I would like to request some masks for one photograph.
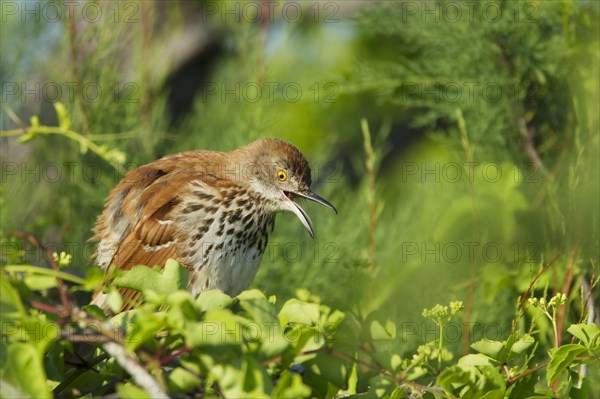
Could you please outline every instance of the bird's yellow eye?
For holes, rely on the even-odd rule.
[[[277,175],[278,179],[282,182],[286,180],[287,179],[287,175],[285,171],[281,170],[277,172]]]

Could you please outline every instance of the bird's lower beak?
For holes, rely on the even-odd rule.
[[[332,210],[337,214],[337,211],[335,207],[325,199],[310,191],[305,192],[284,192],[287,198],[289,199],[288,204],[288,210],[295,214],[300,220],[303,225],[307,230],[309,232],[310,236],[314,238],[314,233],[311,221],[307,213],[303,209],[300,205],[293,201],[293,197],[301,197],[318,203],[327,207]]]

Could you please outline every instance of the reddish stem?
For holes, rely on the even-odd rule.
[[[537,281],[554,263],[558,258],[560,254],[561,253],[557,253],[549,262],[545,264],[543,268],[538,273],[534,279],[532,281],[526,291],[522,296],[518,305],[517,312],[518,315],[525,301],[529,296],[530,293],[533,288],[533,287]]]

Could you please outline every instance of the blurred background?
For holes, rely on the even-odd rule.
[[[128,171],[170,153],[194,149],[231,150],[261,137],[278,137],[295,143],[311,162],[315,191],[337,206],[337,217],[318,205],[306,204],[317,234],[313,241],[293,215],[281,214],[253,286],[284,301],[302,287],[332,306],[364,312],[379,309],[397,322],[398,338],[389,349],[408,354],[419,344],[435,338],[435,328],[421,317],[422,308],[461,299],[466,306],[459,332],[448,337],[460,354],[480,337],[503,340],[509,334],[517,302],[544,265],[550,265],[537,281],[536,292],[565,292],[575,298],[598,271],[599,239],[599,29],[598,1],[388,1],[378,2],[356,1],[97,1],[73,2],[1,2],[0,79],[2,94],[0,154],[2,159],[1,216],[2,234],[17,230],[32,232],[49,248],[70,252],[80,275],[93,268],[91,230],[109,192]],[[33,263],[44,264],[36,249],[4,236],[2,258],[17,255]],[[582,310],[575,307],[564,317],[575,323]]]

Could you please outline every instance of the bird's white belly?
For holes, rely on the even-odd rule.
[[[240,250],[233,252],[223,252],[210,258],[210,261],[204,264],[201,270],[192,274],[188,288],[192,295],[197,296],[200,292],[212,289],[218,289],[231,296],[235,296],[244,290],[248,288],[253,280],[262,259],[263,253],[260,253],[256,247],[246,249],[245,253]]]
[[[242,225],[225,223],[224,228],[218,223],[214,223],[201,239],[191,243],[193,255],[184,260],[190,271],[188,290],[195,296],[205,290],[218,289],[231,296],[235,296],[249,287],[257,271],[265,251],[269,233],[273,229],[274,216],[267,215],[253,222],[250,229],[245,229]],[[222,234],[217,233],[221,230]]]

